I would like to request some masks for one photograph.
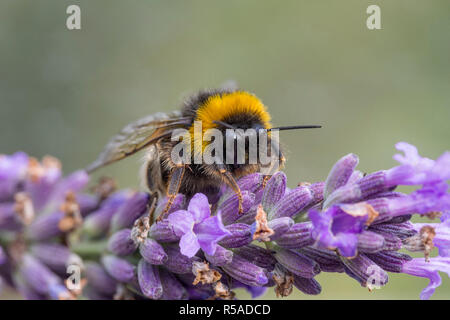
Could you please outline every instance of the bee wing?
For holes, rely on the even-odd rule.
[[[139,151],[145,147],[158,141],[163,138],[171,135],[172,131],[177,128],[190,126],[191,121],[191,117],[182,117],[180,111],[176,111],[169,113],[163,113],[161,112],[147,116],[125,126],[117,135],[113,136],[97,159],[85,169],[89,173],[101,167],[122,159]]]

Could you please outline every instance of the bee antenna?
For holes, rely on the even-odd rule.
[[[267,129],[267,131],[278,130],[282,131],[283,130],[288,130],[303,129],[307,129],[320,128],[323,126],[319,125],[299,125],[295,126],[285,126],[275,127]]]
[[[237,129],[232,125],[228,124],[228,123],[217,120],[213,121],[212,122],[223,126],[231,129]]]

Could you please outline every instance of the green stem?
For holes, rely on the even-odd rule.
[[[75,253],[79,255],[83,258],[96,258],[100,256],[105,252],[106,252],[107,246],[107,241],[103,240],[101,241],[84,241],[72,244],[71,246],[71,250]]]

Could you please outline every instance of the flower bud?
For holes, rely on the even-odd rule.
[[[77,201],[79,205],[81,216],[85,217],[91,213],[96,209],[98,208],[99,204],[99,200],[97,196],[89,195],[91,194],[78,194],[76,198]]]
[[[179,240],[180,238],[175,233],[172,226],[167,219],[165,219],[161,221],[153,224],[150,228],[149,235],[149,237],[159,242],[175,242]]]
[[[297,223],[292,226],[289,230],[276,239],[277,244],[283,248],[292,249],[296,249],[313,244],[314,241],[311,235],[312,225],[310,222],[305,222],[301,223]]]
[[[238,219],[242,217],[243,214],[247,213],[249,209],[250,209],[254,202],[255,196],[251,193],[247,191],[242,191],[241,196],[242,194],[242,213],[239,213],[239,202],[238,195],[234,193],[221,202],[221,203],[218,207],[217,211],[220,211],[221,213],[223,224],[226,225],[234,222]]]
[[[108,240],[108,250],[116,255],[121,256],[126,256],[131,254],[137,249],[138,245],[131,237],[131,229],[126,228],[118,231],[111,236]]]
[[[137,270],[137,274],[139,285],[143,294],[147,297],[155,300],[161,298],[163,292],[163,288],[160,277],[160,272],[157,266],[147,263],[144,259],[140,259]]]
[[[13,231],[19,230],[22,228],[22,224],[17,213],[16,208],[16,204],[14,203],[0,203],[0,228],[4,230]]]
[[[136,192],[125,202],[124,206],[120,208],[118,212],[113,216],[111,228],[114,232],[123,228],[128,228],[133,226],[135,220],[145,213],[149,197],[147,193],[140,192]]]
[[[231,263],[222,267],[223,270],[229,275],[235,279],[247,285],[252,286],[261,286],[265,285],[268,281],[266,271],[262,268],[256,265],[251,263],[245,259],[235,254]]]
[[[337,161],[331,170],[326,180],[324,194],[325,199],[335,190],[345,185],[352,174],[359,161],[359,159],[356,155],[352,154],[348,154]]]
[[[300,186],[290,191],[281,198],[274,206],[272,210],[268,212],[268,216],[269,220],[271,220],[282,217],[292,217],[301,212],[305,208],[310,205],[313,200],[313,196],[311,192],[307,186]]]
[[[167,213],[167,215],[168,215],[173,212],[180,210],[185,209],[186,205],[186,199],[185,195],[181,194],[177,194],[174,200]],[[169,198],[165,197],[164,198],[159,200],[157,205],[155,209],[154,216],[157,217],[165,210],[167,203],[168,199]]]
[[[351,203],[363,200],[364,199],[375,194],[387,191],[393,186],[387,183],[386,175],[386,171],[379,171],[374,173],[367,175],[358,181],[351,184],[347,184],[337,189],[328,196],[325,201],[323,207],[327,208],[336,203]]]
[[[287,233],[289,230],[294,224],[294,220],[293,220],[289,217],[284,217],[280,218],[274,219],[268,222],[268,227],[272,230],[273,230],[274,234],[270,236],[270,240],[272,241],[277,239]]]
[[[222,266],[227,264],[231,262],[232,261],[233,253],[232,251],[226,249],[219,245],[217,245],[214,255],[208,255],[206,252],[205,255],[206,259],[213,265],[218,266]]]
[[[394,272],[398,273],[402,271],[403,264],[408,261],[413,260],[409,255],[405,254],[395,251],[383,251],[373,254],[366,254],[367,257],[386,271],[390,272]]]
[[[37,159],[33,158],[29,159],[27,174],[27,178],[24,182],[24,191],[30,196],[33,201],[33,207],[38,212],[44,209],[44,208],[49,202],[55,191],[58,182],[61,178],[62,175],[61,164],[58,160],[52,157],[47,156],[42,159],[42,164]]]
[[[160,274],[163,291],[162,299],[167,300],[184,300],[188,298],[188,294],[187,291],[181,283],[176,279],[174,275],[166,270],[161,269]]]
[[[296,288],[306,294],[311,295],[317,295],[321,293],[321,286],[318,281],[313,278],[305,278],[295,275],[294,276],[294,281],[293,283]]]
[[[162,246],[156,241],[152,239],[148,238],[139,246],[139,251],[141,255],[148,263],[156,265],[160,265],[165,263],[167,261],[168,257]]]
[[[135,267],[132,264],[125,260],[112,255],[106,255],[101,258],[102,263],[109,275],[110,275],[115,279],[120,282],[124,282],[125,283],[129,282],[133,279],[134,275],[134,271]]]
[[[39,243],[33,245],[30,250],[31,254],[42,262],[51,269],[56,272],[60,274],[66,274],[68,266],[75,264],[83,267],[81,258],[77,255],[73,253],[65,246],[55,243]]]
[[[308,187],[312,195],[312,200],[310,204],[309,203],[309,207],[313,206],[321,202],[324,198],[324,194],[325,182],[316,182],[318,183],[314,183],[309,186]]]
[[[285,249],[278,248],[274,255],[277,261],[284,267],[289,271],[299,276],[306,278],[312,278],[320,272],[320,267],[316,262],[309,258],[297,252]]]
[[[0,245],[0,265],[2,265],[6,263],[7,259],[7,257],[5,253],[3,248]]]
[[[357,257],[350,259],[345,258],[341,258],[341,260],[344,264],[349,272],[348,274],[357,280],[362,286],[366,286],[370,289],[374,286],[384,286],[388,281],[388,276],[386,272],[379,266],[366,256],[360,253]]]
[[[117,192],[104,201],[99,209],[89,215],[84,221],[82,230],[90,236],[95,237],[103,234],[107,232],[110,226],[112,217],[124,204],[129,194],[129,191],[120,191],[122,192]]]
[[[394,250],[398,250],[402,248],[402,240],[398,237],[393,234],[390,233],[378,232],[379,235],[383,236],[384,240],[384,243],[383,250],[390,250],[388,251]]]
[[[40,293],[35,290],[25,281],[21,275],[15,275],[14,278],[14,286],[19,293],[24,299],[29,300],[45,300],[46,298],[45,294]]]
[[[100,264],[93,262],[87,262],[85,265],[85,270],[87,281],[89,286],[93,287],[95,290],[104,295],[113,297],[117,290],[117,281],[108,274]]]
[[[57,211],[46,215],[37,217],[30,225],[27,231],[27,237],[32,240],[39,241],[43,241],[63,234],[63,230],[61,230],[60,225],[60,221],[65,217],[65,213],[61,211]]]
[[[362,233],[358,234],[357,235],[357,247],[359,251],[369,253],[374,253],[379,251],[383,249],[385,244],[385,242],[384,237],[374,232],[368,231],[363,231]]]
[[[281,170],[272,176],[267,183],[264,189],[261,203],[263,207],[266,212],[270,212],[272,209],[284,195],[286,190],[286,181],[287,179],[285,175]]]
[[[9,156],[4,155],[0,157],[0,202],[11,200],[15,192],[17,191],[18,185],[25,177],[27,171],[29,160],[28,156],[22,152],[18,152],[14,154]]]
[[[325,272],[340,272],[338,273],[344,272],[344,266],[335,252],[330,250],[325,249],[306,247],[302,247],[299,252],[308,257],[312,259],[319,264],[321,270]]]
[[[189,258],[181,253],[179,248],[172,246],[165,246],[164,249],[167,255],[167,259],[163,265],[170,271],[174,273],[180,274],[187,273],[191,273],[192,267],[192,262],[198,260],[198,257]]]
[[[89,180],[88,174],[84,170],[79,170],[62,179],[53,187],[53,191],[46,204],[45,205],[46,208],[50,208],[56,210],[60,203],[64,202],[64,200],[69,192],[74,194],[82,190],[87,184]]]
[[[412,223],[408,221],[404,222],[398,223],[392,222],[391,223],[371,225],[369,229],[376,232],[389,233],[394,235],[398,237],[403,240],[403,239],[416,235],[417,233]]]
[[[231,232],[231,235],[225,236],[219,243],[223,246],[227,248],[235,248],[243,246],[248,244],[252,242],[252,235],[251,228],[249,225],[241,223],[236,223],[224,227]]]
[[[28,285],[34,290],[39,293],[45,295],[49,293],[49,289],[50,285],[60,283],[58,276],[52,272],[44,265],[32,256],[29,254],[24,254],[21,265],[19,269],[20,274]]]
[[[276,263],[277,262],[273,254],[270,250],[251,244],[235,249],[235,254],[237,254],[241,257],[250,262],[256,265],[269,271],[273,270]]]

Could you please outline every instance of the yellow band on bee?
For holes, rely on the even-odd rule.
[[[224,93],[211,96],[204,104],[199,107],[195,120],[196,121],[201,121],[202,125],[202,137],[208,129],[217,128],[217,124],[213,121],[221,121],[236,114],[251,114],[259,118],[264,128],[270,128],[271,126],[270,122],[271,118],[265,105],[255,96],[247,92],[240,91],[236,91],[231,93]],[[190,132],[193,146],[200,143],[202,143],[202,152],[209,142],[196,139],[194,133],[194,126],[190,126]]]

